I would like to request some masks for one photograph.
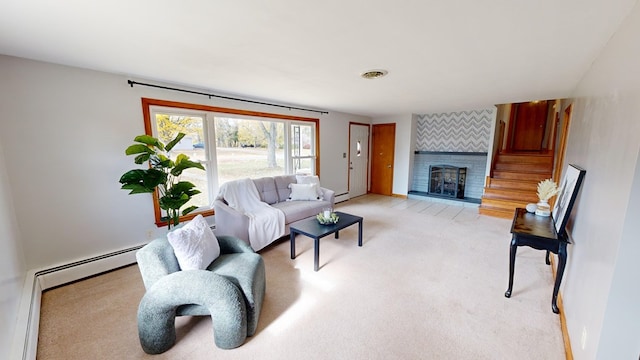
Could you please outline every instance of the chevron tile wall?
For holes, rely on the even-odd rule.
[[[445,113],[439,113],[418,115],[416,138],[416,151],[422,151],[472,152],[487,152],[489,147],[490,132],[492,119],[495,117],[495,108]]]

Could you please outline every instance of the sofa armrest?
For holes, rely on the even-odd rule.
[[[230,207],[221,199],[216,199],[214,203],[215,226],[216,224],[215,232],[216,236],[226,235],[233,236],[242,240],[247,244],[249,244],[249,236],[248,232],[249,226],[249,218],[242,213]]]
[[[330,202],[332,206],[335,204],[335,191],[325,188],[321,187],[320,189],[322,190],[323,194],[323,199]]]

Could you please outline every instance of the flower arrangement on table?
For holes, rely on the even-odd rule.
[[[326,211],[322,213],[319,213],[316,217],[319,223],[323,225],[335,224],[339,221],[339,216],[334,212],[330,211]]]
[[[559,191],[557,184],[551,179],[545,179],[538,183],[537,188],[537,193],[539,200],[536,211],[535,210],[536,215],[545,216],[550,216],[550,207],[548,201],[551,197],[555,196]]]

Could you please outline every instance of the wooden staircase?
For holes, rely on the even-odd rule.
[[[551,178],[553,169],[553,153],[542,154],[538,153],[500,153],[492,170],[493,176],[488,178],[479,210],[480,214],[506,218],[512,218],[516,207],[524,207],[529,203],[538,203],[537,190],[537,184],[544,179]]]

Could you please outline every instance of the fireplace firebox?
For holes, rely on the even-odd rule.
[[[446,165],[430,165],[429,168],[430,179],[429,186],[429,194],[430,194],[463,199],[464,197],[465,182],[466,176],[466,167],[458,167]]]

